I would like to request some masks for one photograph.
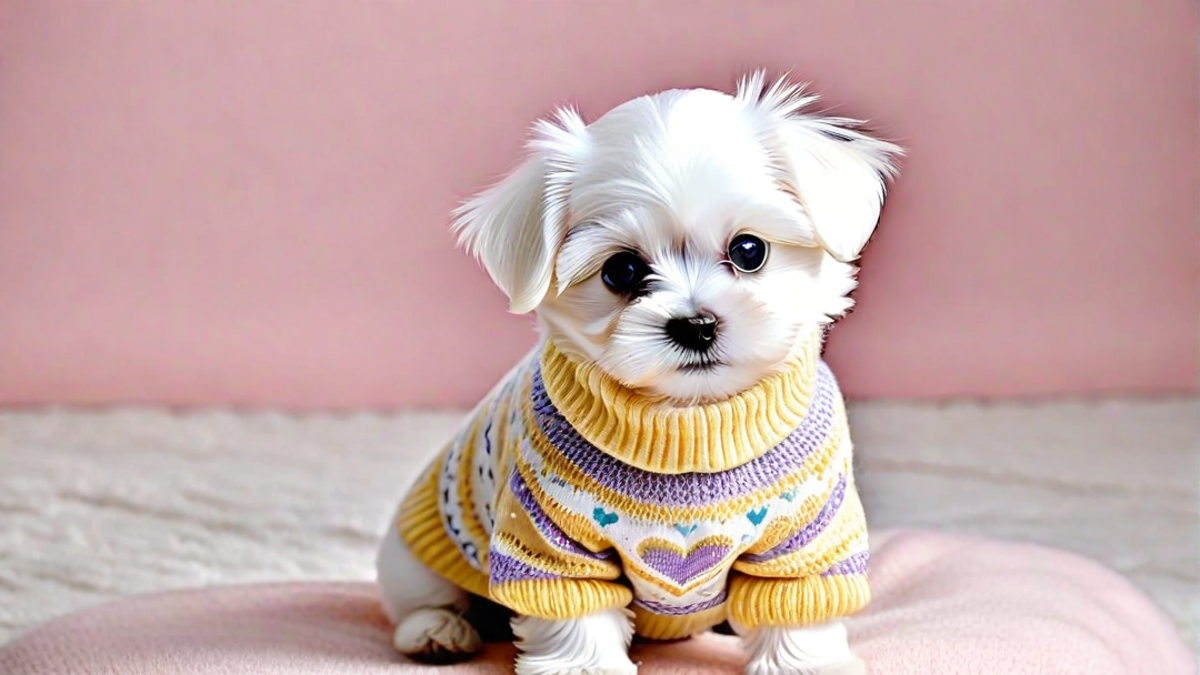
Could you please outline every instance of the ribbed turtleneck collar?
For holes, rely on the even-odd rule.
[[[750,461],[772,449],[800,425],[812,402],[820,353],[821,332],[814,329],[784,367],[750,389],[722,401],[685,407],[650,398],[621,384],[594,365],[576,362],[547,341],[540,360],[541,373],[547,394],[560,413],[589,443],[626,464],[657,473],[715,472],[728,470]]]

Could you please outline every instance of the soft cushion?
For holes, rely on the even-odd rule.
[[[1195,661],[1167,618],[1123,578],[1096,564],[1073,555],[1036,546],[933,533],[904,531],[876,534],[871,569],[875,598],[868,610],[850,623],[854,648],[868,662],[872,675],[1075,675],[1162,675],[1195,673]],[[259,675],[382,675],[510,673],[514,651],[511,645],[491,645],[480,659],[456,666],[434,667],[409,664],[391,650],[388,625],[377,604],[375,586],[364,583],[299,583],[194,590],[137,598],[105,605],[51,622],[0,650],[0,674],[113,673],[124,675],[211,675],[215,673],[255,673]],[[737,674],[742,660],[737,639],[711,633],[686,642],[636,645],[634,655],[643,675],[676,673]]]

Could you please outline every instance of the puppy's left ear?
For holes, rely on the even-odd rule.
[[[551,285],[556,256],[566,234],[568,216],[567,201],[573,172],[586,143],[586,126],[573,110],[559,110],[554,121],[543,120],[534,127],[534,136],[527,145],[529,156],[505,178],[472,198],[456,210],[453,228],[462,246],[482,263],[492,280],[509,299],[511,312],[519,314],[530,312],[542,302]]]
[[[903,152],[895,145],[869,137],[847,125],[846,121],[817,118],[798,118],[787,121],[781,133],[786,160],[790,167],[791,178],[784,183],[808,213],[818,242],[839,263],[856,260],[877,226],[886,193],[886,182],[897,174],[893,159]]]
[[[873,138],[861,131],[859,121],[807,113],[804,109],[817,101],[817,96],[805,94],[803,86],[780,79],[768,88],[763,73],[757,73],[739,84],[739,96],[769,119],[764,141],[776,156],[782,186],[798,200],[809,216],[816,242],[839,262],[849,262],[858,258],[877,225],[884,200],[887,182],[898,174],[896,161],[904,151],[894,144]]]

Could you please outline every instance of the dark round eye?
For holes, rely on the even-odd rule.
[[[748,273],[756,272],[762,268],[766,262],[768,251],[768,244],[759,238],[749,234],[742,234],[737,236],[730,242],[727,253],[729,261],[740,271]]]
[[[631,294],[637,291],[650,271],[649,267],[637,254],[627,251],[623,251],[610,257],[604,264],[601,271],[601,277],[606,286],[614,292],[625,294]]]

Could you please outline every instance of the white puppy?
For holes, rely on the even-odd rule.
[[[472,591],[524,612],[512,624],[521,649],[517,673],[635,673],[626,651],[634,630],[649,637],[682,637],[729,618],[750,652],[749,675],[861,673],[840,619],[865,602],[865,531],[853,484],[843,410],[831,376],[815,375],[825,326],[851,308],[857,258],[876,225],[899,147],[867,136],[856,122],[809,112],[816,99],[783,79],[769,86],[760,72],[741,81],[734,95],[708,90],[673,90],[629,101],[587,125],[570,109],[536,125],[528,159],[501,182],[472,199],[457,213],[460,237],[520,313],[536,311],[543,341],[481,404],[464,430],[418,484],[388,533],[377,561],[385,608],[394,623],[396,648],[415,657],[452,659],[479,649],[479,636],[461,616]],[[548,417],[522,402],[543,385],[589,453],[606,452],[624,463],[605,470],[637,472],[643,482],[726,476],[747,483],[740,470],[766,456],[791,457],[767,446],[734,458],[659,457],[646,448],[616,447],[599,439],[626,419],[588,427],[578,420],[604,417],[634,398],[645,401],[641,414],[666,416],[719,409],[795,372],[800,387],[832,387],[829,468],[810,471],[799,489],[767,486],[743,518],[724,515],[673,523],[666,535],[619,508],[621,495],[599,503],[577,485],[586,480],[538,455],[522,434]],[[571,410],[549,368],[565,363],[577,382],[600,387],[591,407]],[[781,584],[756,597],[754,578],[795,577],[803,592]],[[514,590],[524,584],[554,591],[536,602]],[[646,435],[655,448],[678,447],[679,427],[673,437]],[[586,612],[571,603],[583,587],[591,589]],[[703,514],[703,506],[683,505],[669,514]],[[793,595],[819,606],[784,609]],[[856,588],[848,597],[811,589]],[[556,545],[531,546],[530,531]],[[515,458],[494,456],[507,441]],[[687,605],[691,620],[670,623]],[[827,510],[834,525],[813,525]],[[772,468],[782,476],[796,466]],[[540,505],[521,500],[539,494]]]

